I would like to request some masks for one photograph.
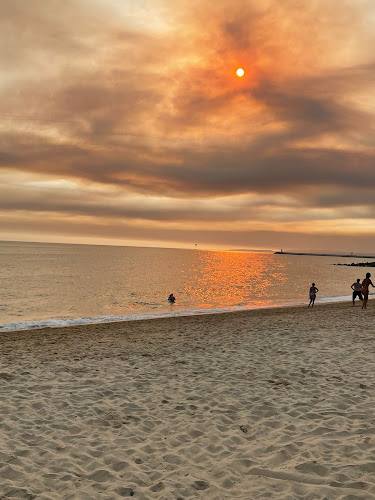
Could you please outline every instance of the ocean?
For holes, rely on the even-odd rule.
[[[351,298],[350,285],[358,278],[363,279],[367,269],[332,265],[336,263],[358,262],[362,259],[332,257],[276,255],[270,252],[226,251],[206,251],[200,250],[57,244],[13,242],[0,242],[0,332],[51,326],[58,326],[182,315],[304,304],[308,305],[308,291],[313,281],[318,288],[316,306],[323,302],[346,300]],[[173,292],[176,298],[175,304],[169,304],[166,297]]]

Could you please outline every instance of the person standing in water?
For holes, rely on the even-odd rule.
[[[353,290],[352,299],[352,304],[354,307],[355,303],[355,299],[358,295],[358,299],[359,297],[360,301],[363,301],[362,292],[361,294],[362,285],[359,278],[358,278],[356,282],[351,285],[351,289]]]
[[[369,294],[369,286],[375,287],[370,278],[371,278],[371,274],[369,272],[367,273],[366,274],[366,278],[363,280],[362,285],[363,300],[362,305],[362,309],[366,309],[367,307],[368,298]]]
[[[310,302],[308,306],[309,308],[311,304],[311,308],[312,306],[313,308],[314,304],[316,298],[316,294],[319,290],[318,289],[315,285],[315,283],[312,283],[312,285],[309,290],[309,294]]]

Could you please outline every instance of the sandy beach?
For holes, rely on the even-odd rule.
[[[0,427],[0,499],[116,499],[123,498],[172,500],[198,498],[210,500],[232,499],[349,500],[375,498],[375,301],[370,300],[367,311],[347,303],[276,309],[7,333],[0,337],[1,420]]]

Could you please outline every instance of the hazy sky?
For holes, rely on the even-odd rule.
[[[194,247],[195,242],[201,248],[247,248],[339,250],[375,253],[375,0],[0,0],[0,240],[16,240]],[[239,66],[246,70],[242,80],[234,73]]]

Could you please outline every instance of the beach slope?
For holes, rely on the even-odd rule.
[[[370,301],[367,312],[346,303],[253,311],[5,333],[0,338],[1,419],[0,426],[0,498],[28,499],[172,499],[318,499],[346,500],[375,498],[375,304]]]

